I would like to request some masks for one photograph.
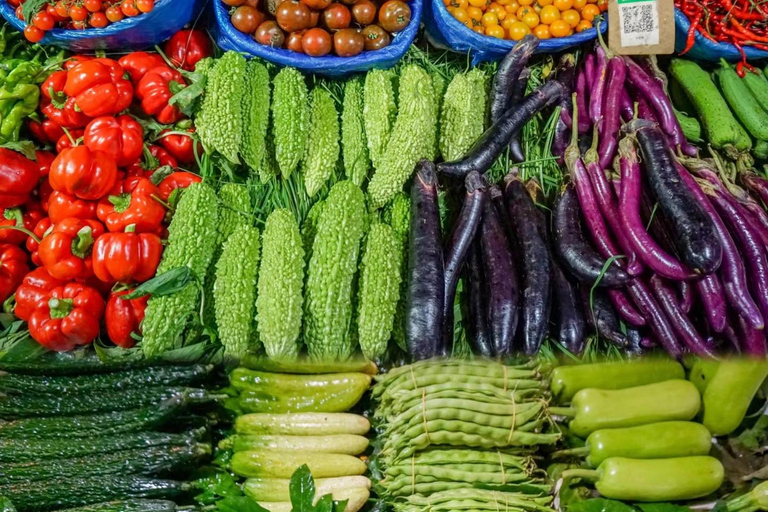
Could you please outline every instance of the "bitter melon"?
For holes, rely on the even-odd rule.
[[[364,129],[363,112],[363,85],[358,79],[352,79],[345,84],[342,116],[341,121],[343,159],[346,177],[358,186],[362,186],[370,167],[370,163]]]
[[[244,83],[244,93],[242,98],[243,122],[243,134],[240,151],[244,161],[252,170],[259,170],[265,155],[265,146],[269,120],[270,102],[270,90],[269,75],[265,66],[254,59],[247,64]]]
[[[275,157],[282,175],[286,180],[296,168],[305,151],[309,124],[308,94],[307,87],[302,74],[294,68],[285,67],[275,77],[273,83],[272,123],[275,146]]]
[[[364,88],[363,121],[364,119],[365,132],[370,158],[375,169],[379,167],[397,112],[397,106],[395,100],[395,94],[393,86],[393,75],[391,71],[379,70],[371,70],[366,76]]]
[[[339,120],[333,98],[328,91],[320,87],[315,87],[312,92],[311,99],[309,132],[302,167],[307,195],[312,198],[323,186],[328,180],[332,174],[339,156]]]

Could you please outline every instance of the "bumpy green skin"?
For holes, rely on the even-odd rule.
[[[310,357],[317,360],[345,360],[351,356],[353,349],[349,334],[352,311],[352,285],[357,265],[359,249],[364,227],[365,203],[362,191],[350,181],[345,180],[338,183],[332,188],[320,214],[308,272],[305,311],[306,326],[305,339]]]
[[[435,101],[431,78],[423,69],[415,65],[408,65],[403,69],[400,78],[398,115],[381,161],[368,187],[371,204],[374,208],[381,208],[397,193],[412,174],[418,161],[423,158],[430,158],[434,150],[436,134]]]
[[[471,90],[472,85],[465,74],[457,74],[450,83],[445,95],[440,121],[440,149],[445,161],[453,161],[459,159],[469,148],[476,137],[475,111],[472,102],[474,96]],[[481,111],[476,111],[482,116]]]
[[[305,187],[309,197],[313,197],[325,184],[332,174],[339,156],[339,122],[338,115],[333,98],[328,91],[317,86],[312,92],[310,114],[310,125],[306,149],[302,165],[304,174]]]
[[[216,278],[214,286],[215,312],[219,335],[226,352],[235,357],[241,357],[248,351],[253,322],[260,245],[258,229],[250,226],[240,226],[224,243],[221,256],[216,265]]]
[[[242,55],[236,52],[230,51],[217,60],[213,67],[207,75],[206,90],[201,115],[198,119],[198,125],[203,122],[203,129],[200,136],[204,146],[209,149],[214,149],[231,162],[235,164],[239,163],[238,155],[243,135],[243,124],[242,97],[244,93],[244,83],[246,71],[246,60]]]
[[[259,179],[262,184],[266,184],[276,176],[280,174],[280,170],[276,160],[274,139],[269,132],[266,140],[264,157],[263,157],[262,162],[259,168]]]
[[[258,170],[261,166],[265,153],[266,136],[269,124],[270,96],[270,90],[269,75],[265,66],[253,59],[247,65],[245,77],[245,93],[242,98],[243,122],[243,134],[240,151],[244,161],[251,169]]]
[[[408,351],[405,339],[405,321],[407,286],[406,272],[407,268],[408,240],[410,227],[411,211],[410,199],[406,194],[401,192],[396,195],[384,210],[383,220],[394,229],[400,240],[400,249],[402,257],[400,290],[395,315],[392,336],[396,343],[403,351]]]
[[[434,93],[433,110],[433,119],[439,120],[443,99],[446,91],[447,81],[445,77],[442,73],[433,70],[430,73]],[[440,128],[439,123],[436,125],[434,150],[431,159],[434,160],[440,156],[439,137],[439,132]]]
[[[283,177],[287,179],[296,168],[304,153],[307,141],[309,123],[308,90],[302,74],[294,68],[285,67],[274,77],[273,86],[272,121],[276,160]]]
[[[393,85],[393,75],[391,71],[373,70],[366,75],[364,90],[363,117],[369,155],[374,168],[378,168],[390,135],[391,130],[396,118],[397,110]]]
[[[209,91],[205,87],[203,99],[198,103],[199,107],[195,113],[195,120],[196,132],[201,139],[202,140],[210,140],[210,136],[207,129],[212,125],[209,114],[211,113],[209,109],[204,109],[203,106],[205,102],[205,95]],[[206,83],[208,75],[213,67],[214,61],[212,57],[207,57],[197,62],[195,72],[205,77]]]
[[[219,217],[217,197],[212,188],[205,183],[192,185],[184,191],[168,230],[168,242],[157,270],[158,275],[181,266],[187,266],[199,279],[203,280],[214,255]],[[143,339],[142,344],[144,354],[148,357],[154,357],[172,348],[183,332],[188,318],[196,312],[198,303],[198,287],[189,286],[174,294],[150,298],[147,305],[145,318],[142,324]]]
[[[354,79],[347,82],[345,86],[341,122],[343,159],[346,177],[361,187],[367,176],[370,166],[370,162],[364,130],[363,107],[363,85],[359,80]]]
[[[362,259],[360,285],[358,304],[359,306],[357,323],[359,342],[364,355],[370,360],[375,360],[385,354],[392,331],[397,304],[400,294],[402,255],[402,245],[395,230],[386,224],[373,224],[367,236],[365,251]]]
[[[295,358],[298,354],[298,341],[301,331],[303,298],[302,293],[304,281],[304,251],[298,225],[292,213],[286,209],[278,209],[271,213],[266,222],[263,235],[262,263],[258,283],[258,296],[256,301],[257,317],[260,338],[270,359],[282,360]]]
[[[304,251],[307,264],[309,263],[312,253],[312,247],[317,230],[317,223],[324,204],[324,199],[315,203],[311,208],[301,227],[301,235],[303,242]]]

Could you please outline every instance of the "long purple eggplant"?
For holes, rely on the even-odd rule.
[[[510,109],[503,113],[493,125],[485,131],[462,159],[452,162],[442,162],[436,167],[439,173],[458,178],[463,178],[470,172],[475,170],[481,173],[487,172],[500,154],[508,145],[514,133],[521,129],[526,122],[545,107],[557,101],[564,93],[564,86],[557,81],[549,81],[525,97],[518,107]]]
[[[550,284],[551,268],[548,246],[538,219],[541,213],[535,205],[524,184],[514,170],[504,178],[504,195],[508,213],[516,237],[511,242],[517,245],[520,258],[522,292],[521,333],[525,355],[532,355],[537,353],[546,334],[551,301],[551,288]]]
[[[702,277],[694,282],[699,298],[702,303],[706,319],[709,326],[713,331],[720,333],[725,327],[727,323],[727,306],[723,287],[717,274],[711,274]]]
[[[654,297],[648,286],[641,279],[636,279],[627,286],[627,291],[633,301],[647,320],[647,324],[653,334],[655,339],[661,344],[670,356],[677,358],[682,355],[682,348],[668,318]]]
[[[726,187],[731,193],[742,205],[745,210],[749,212],[750,216],[753,220],[753,224],[758,232],[764,245],[768,250],[768,214],[763,206],[756,200],[744,189],[732,183],[725,183]]]
[[[406,304],[406,340],[409,351],[415,359],[424,359],[441,355],[444,348],[442,332],[445,290],[443,250],[441,240],[438,205],[437,180],[434,164],[425,159],[418,163],[416,175],[411,192],[411,216],[409,250],[408,285]]]
[[[680,308],[685,314],[689,313],[693,305],[694,299],[693,287],[689,281],[680,281],[678,284],[678,304]]]
[[[741,337],[741,345],[742,351],[746,354],[753,356],[765,357],[767,349],[766,344],[766,339],[764,330],[759,330],[755,329],[750,325],[743,318],[739,318],[739,323],[742,336]]]
[[[674,291],[666,285],[658,275],[655,275],[650,278],[650,286],[660,305],[662,307],[674,330],[679,337],[694,354],[701,356],[707,356],[712,357],[714,354],[710,347],[697,331],[695,327],[682,310],[680,310]]]
[[[610,167],[617,149],[620,127],[620,106],[621,94],[625,89],[625,79],[626,71],[623,59],[619,57],[612,57],[609,61],[607,71],[607,78],[603,100],[604,104],[601,111],[602,117],[600,124],[599,158],[600,166],[605,169]]]
[[[512,89],[509,105],[511,109],[520,102],[525,95],[530,76],[530,69],[526,68],[521,71],[521,72]],[[510,155],[515,162],[522,162],[526,160],[520,137],[522,130],[520,130],[514,134],[509,145]]]
[[[619,317],[627,323],[634,326],[640,327],[646,325],[646,320],[631,302],[621,289],[607,289],[606,291],[607,295]]]
[[[582,295],[588,319],[600,336],[617,345],[621,346],[625,346],[627,342],[626,336],[623,334],[618,317],[609,299],[603,290],[582,288]]]
[[[468,291],[469,298],[468,303],[468,326],[469,342],[477,354],[488,357],[494,355],[487,322],[487,290],[485,278],[483,272],[482,257],[479,236],[477,236],[470,247],[466,264],[467,269]]]
[[[512,91],[519,76],[539,44],[539,38],[529,34],[519,41],[508,53],[499,65],[491,87],[489,112],[491,124],[495,123],[512,105],[510,101]]]
[[[719,268],[722,260],[722,247],[716,233],[712,220],[690,190],[682,181],[665,135],[657,125],[643,120],[635,120],[627,125],[627,130],[636,137],[642,155],[649,184],[662,212],[669,221],[682,262],[699,274],[711,274]]]
[[[457,284],[470,246],[475,237],[482,218],[484,205],[487,199],[485,182],[478,172],[470,172],[465,180],[466,191],[462,208],[451,233],[448,238],[444,252],[444,264],[445,294],[443,318],[443,346],[447,348],[453,345],[454,302]]]
[[[581,68],[577,74],[575,88],[577,98],[578,112],[587,113],[587,105],[588,91],[585,68]],[[579,134],[584,134],[588,133],[591,127],[588,117],[589,116],[583,115],[577,120],[576,124]]]
[[[494,206],[491,202],[486,202],[480,229],[480,238],[483,260],[483,269],[486,280],[488,302],[487,311],[487,323],[494,354],[502,357],[510,354],[513,348],[513,341],[516,333],[519,315],[520,297],[517,273],[505,231]]]
[[[751,172],[743,172],[738,175],[745,187],[746,187],[759,197],[765,206],[768,207],[768,180]]]
[[[619,107],[620,106],[621,119],[626,123],[631,121],[635,116],[634,105],[629,94],[625,88],[621,91]]]
[[[595,75],[596,61],[596,57],[595,53],[589,53],[584,60],[583,70],[585,79],[585,85],[588,91],[591,91],[594,85]],[[588,112],[586,109],[582,112]]]
[[[603,100],[605,92],[608,73],[608,57],[602,47],[598,46],[596,49],[596,62],[593,82],[589,90],[590,94],[590,100],[588,114],[591,124],[595,125],[599,123],[603,114]]]

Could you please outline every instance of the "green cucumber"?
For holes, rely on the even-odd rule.
[[[753,156],[757,159],[762,160],[768,160],[768,141],[758,140],[755,145],[753,152]]]
[[[124,500],[104,502],[58,511],[59,512],[175,512],[178,510],[176,505],[173,501],[165,500],[137,499],[131,499],[129,500]]]
[[[183,470],[194,465],[205,456],[210,455],[212,446],[202,443],[196,443],[191,445],[171,446],[158,446],[90,455],[78,458],[58,459],[9,464],[0,464],[0,481],[13,482],[40,481],[55,478],[86,477],[100,477],[106,475],[127,475],[160,476],[167,475],[176,470]]]
[[[231,449],[235,452],[266,449],[288,451],[306,451],[355,455],[361,454],[368,448],[369,442],[367,438],[357,435],[344,434],[323,436],[263,436],[238,434],[230,437],[220,442],[219,447],[223,449]]]
[[[359,358],[354,358],[344,361],[338,361],[327,363],[312,360],[304,356],[294,360],[275,360],[262,356],[246,355],[241,362],[244,367],[254,370],[277,373],[298,374],[319,374],[338,373],[359,372],[374,375],[378,374],[378,369],[375,363]]]
[[[768,112],[768,81],[760,70],[756,69],[754,73],[748,71],[741,80],[747,87],[764,111]]]
[[[230,468],[235,474],[245,477],[264,477],[289,479],[298,468],[306,464],[315,478],[324,478],[361,475],[365,473],[367,466],[361,459],[350,455],[309,452],[259,450],[234,453],[230,462]]]
[[[160,498],[171,499],[186,495],[194,488],[193,483],[123,475],[116,475],[99,478],[64,478],[48,479],[43,486],[38,482],[26,482],[0,486],[0,495],[9,498],[19,512],[45,512],[58,509],[76,507],[93,503],[134,498]]]
[[[289,479],[257,478],[248,478],[243,485],[243,492],[257,502],[290,502]],[[327,494],[333,494],[335,499],[339,500],[337,493],[353,489],[361,489],[370,490],[371,482],[366,476],[348,476],[315,480],[315,497],[321,497]]]
[[[678,110],[673,107],[675,117],[676,117],[680,125],[684,135],[689,142],[697,143],[702,141],[701,136],[701,126],[699,122],[696,118],[689,116],[683,112]]]
[[[67,438],[53,439],[0,439],[0,463],[14,463],[53,459],[72,458],[132,449],[157,446],[182,446],[195,444],[206,430],[201,429],[179,434],[156,432],[144,432],[132,433],[115,436],[96,436],[89,438],[71,439]]]
[[[0,390],[8,392],[23,393],[38,393],[42,394],[53,393],[75,393],[98,392],[139,388],[153,386],[186,386],[198,383],[206,378],[213,369],[213,365],[189,365],[183,366],[150,367],[111,373],[82,376],[39,376],[19,375],[0,371]]]
[[[715,72],[722,94],[737,117],[752,136],[760,140],[768,140],[768,113],[763,108],[747,86],[745,81],[740,78],[736,72],[726,61],[722,60],[720,68]]]
[[[94,351],[76,350],[69,352],[47,352],[31,361],[6,361],[0,358],[0,370],[8,372],[29,375],[85,375],[106,373],[147,366],[146,361],[122,361],[118,363],[104,363]]]
[[[285,435],[331,435],[342,434],[365,435],[370,429],[370,421],[362,416],[346,413],[307,413],[285,414],[252,413],[239,416],[235,422],[235,431],[240,434]]]

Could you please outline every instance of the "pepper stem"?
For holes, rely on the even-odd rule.
[[[20,208],[6,208],[3,213],[3,217],[7,220],[15,220],[15,226],[19,227],[23,227],[23,216]]]
[[[35,242],[39,244],[42,240],[33,233],[25,228],[18,226],[0,226],[0,230],[6,229],[10,229],[22,232],[32,238]]]
[[[50,313],[50,317],[53,319],[59,319],[67,317],[74,308],[73,299],[63,299],[51,298],[48,302]]]
[[[562,458],[569,457],[573,456],[582,457],[586,456],[590,454],[590,447],[588,446],[581,447],[568,449],[556,451],[551,454],[553,458]]]
[[[577,412],[575,408],[571,407],[549,407],[548,409],[549,413],[559,416],[563,416],[569,418],[575,417]]]
[[[124,231],[126,233],[135,233],[136,229],[136,225],[135,224],[131,224],[127,226]]]
[[[84,259],[88,253],[94,242],[92,227],[87,226],[82,228],[77,232],[77,237],[72,242],[71,248],[72,254],[80,258]]]
[[[122,213],[130,207],[132,197],[131,193],[124,193],[117,195],[112,195],[108,196],[108,200],[114,207],[115,212]]]
[[[580,478],[589,481],[593,482],[598,480],[600,476],[597,470],[577,469],[570,469],[562,472],[560,479],[564,481],[569,480],[575,478]]]

